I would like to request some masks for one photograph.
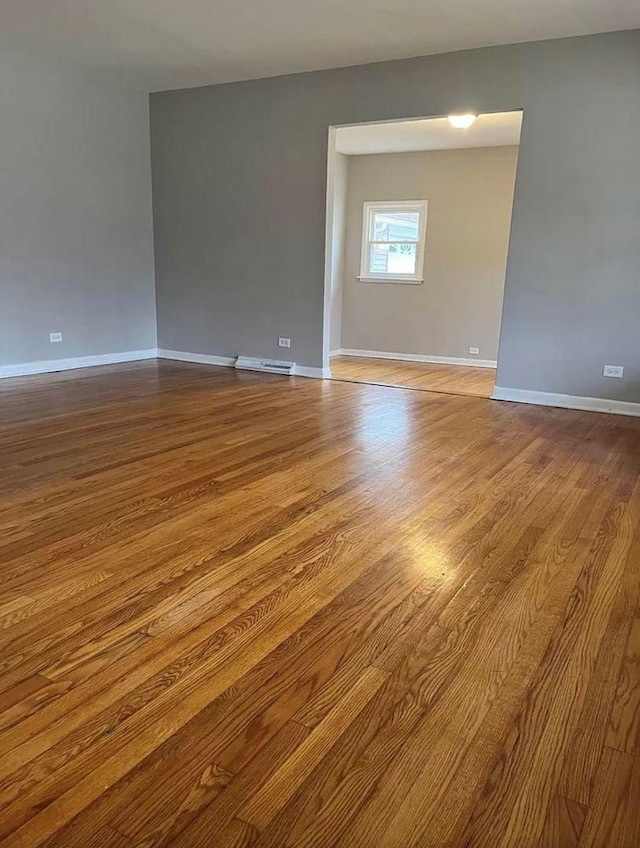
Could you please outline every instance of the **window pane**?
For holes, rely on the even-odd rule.
[[[369,271],[373,274],[415,274],[416,268],[416,255],[417,247],[415,243],[389,244],[370,244],[370,260]]]
[[[370,241],[418,241],[419,235],[419,212],[374,212],[372,215]]]

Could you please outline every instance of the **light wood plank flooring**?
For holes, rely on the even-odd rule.
[[[400,361],[348,356],[333,356],[330,363],[332,378],[337,380],[408,388],[428,391],[467,395],[490,398],[495,384],[496,369]]]
[[[0,837],[5,848],[150,848],[154,846],[294,848],[637,848],[640,843],[640,420],[345,383],[253,374],[183,363],[151,362],[0,382],[0,561]]]

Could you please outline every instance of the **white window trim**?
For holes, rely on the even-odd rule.
[[[363,215],[360,272],[358,281],[370,283],[412,284],[417,285],[424,283],[424,270],[427,210],[428,202],[424,200],[409,200],[405,201],[365,201],[363,205]],[[371,243],[369,239],[371,215],[376,211],[395,210],[400,209],[408,212],[417,210],[420,214],[419,239],[417,243],[416,256],[415,274],[381,273],[369,272],[369,247]]]

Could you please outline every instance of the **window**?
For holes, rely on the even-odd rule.
[[[366,282],[423,283],[424,248],[425,242],[427,201],[404,201],[402,202],[364,202],[363,229],[360,280]]]

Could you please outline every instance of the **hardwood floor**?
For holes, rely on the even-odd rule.
[[[426,391],[468,395],[489,398],[494,388],[496,371],[492,368],[480,368],[469,366],[435,364],[346,356],[331,357],[330,369],[333,379],[344,381],[410,388]]]
[[[159,361],[0,382],[1,511],[0,668],[0,832],[3,846],[62,848],[221,848],[228,846],[319,848],[637,848],[640,843],[640,419],[493,402],[483,399],[278,376]]]

